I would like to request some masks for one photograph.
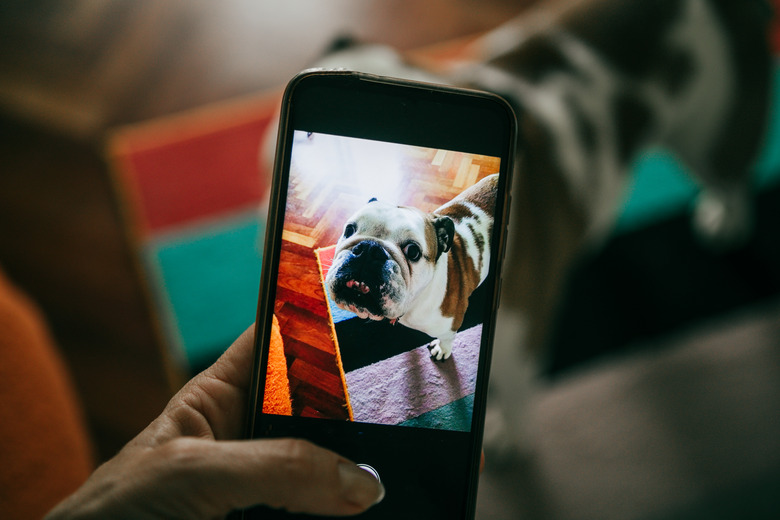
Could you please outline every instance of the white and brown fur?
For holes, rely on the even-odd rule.
[[[337,305],[365,319],[389,320],[423,332],[434,338],[429,346],[432,358],[440,362],[451,357],[453,341],[464,320],[470,295],[488,276],[498,174],[486,177],[431,213],[410,206],[398,206],[373,199],[347,220],[344,232],[337,243],[333,261],[326,278],[329,293]],[[406,249],[411,241],[418,247],[418,255],[407,256]]]
[[[694,226],[700,239],[719,248],[735,244],[749,236],[752,218],[748,172],[765,130],[771,74],[771,56],[766,34],[771,11],[763,0],[550,0],[532,14],[524,14],[475,42],[471,54],[476,58],[446,76],[429,76],[379,49],[377,64],[359,69],[370,72],[459,84],[496,92],[511,101],[518,115],[519,133],[509,229],[509,245],[503,271],[504,280],[491,379],[501,403],[501,426],[491,429],[489,420],[487,435],[505,446],[515,446],[524,427],[519,404],[528,390],[528,367],[543,357],[544,338],[570,265],[584,250],[607,235],[621,201],[631,161],[645,148],[658,145],[671,149],[694,173],[703,188],[694,214]],[[335,56],[323,65],[350,66],[348,55]]]
[[[541,348],[569,267],[582,251],[607,236],[623,194],[630,165],[639,152],[650,146],[662,146],[674,152],[700,180],[702,190],[694,212],[694,226],[700,239],[716,247],[728,247],[746,239],[752,226],[749,173],[765,130],[772,64],[766,35],[767,7],[759,0],[577,0],[555,4],[556,8],[540,13],[530,26],[521,19],[502,27],[477,44],[487,58],[484,63],[462,69],[460,80],[505,95],[517,108],[519,124],[518,156],[510,220],[510,241],[504,268],[504,285],[492,374],[510,438],[523,426],[516,405],[526,383],[521,379],[529,358],[536,363],[545,355]]]
[[[450,218],[454,223],[454,236],[447,260],[447,279],[446,290],[440,309],[443,316],[451,319],[450,334],[447,336],[450,345],[437,347],[442,351],[445,359],[450,356],[452,339],[463,323],[470,296],[487,277],[489,269],[493,227],[493,216],[496,200],[498,175],[491,175],[465,190],[451,201],[434,211],[434,214]]]

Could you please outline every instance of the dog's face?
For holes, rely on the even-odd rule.
[[[332,298],[339,307],[353,312],[362,318],[369,318],[375,320],[399,318],[404,314],[416,297],[432,280],[436,263],[451,247],[454,234],[454,224],[450,218],[425,213],[415,208],[395,206],[373,199],[349,219],[337,244],[332,265],[327,274],[326,282]]]

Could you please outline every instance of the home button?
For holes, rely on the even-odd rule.
[[[357,464],[358,467],[364,470],[373,476],[378,481],[381,483],[381,479],[376,469],[369,465],[365,464]]]

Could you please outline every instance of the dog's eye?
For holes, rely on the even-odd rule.
[[[418,244],[411,242],[404,247],[403,251],[406,257],[411,261],[416,261],[420,259],[422,255],[422,252]]]
[[[356,227],[355,225],[350,223],[345,227],[344,234],[343,233],[344,238],[348,238],[353,235],[356,231]]]

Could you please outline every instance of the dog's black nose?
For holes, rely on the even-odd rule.
[[[363,257],[367,260],[385,261],[385,260],[389,259],[389,255],[379,243],[371,240],[366,240],[357,244],[352,250],[353,254],[358,257]]]

